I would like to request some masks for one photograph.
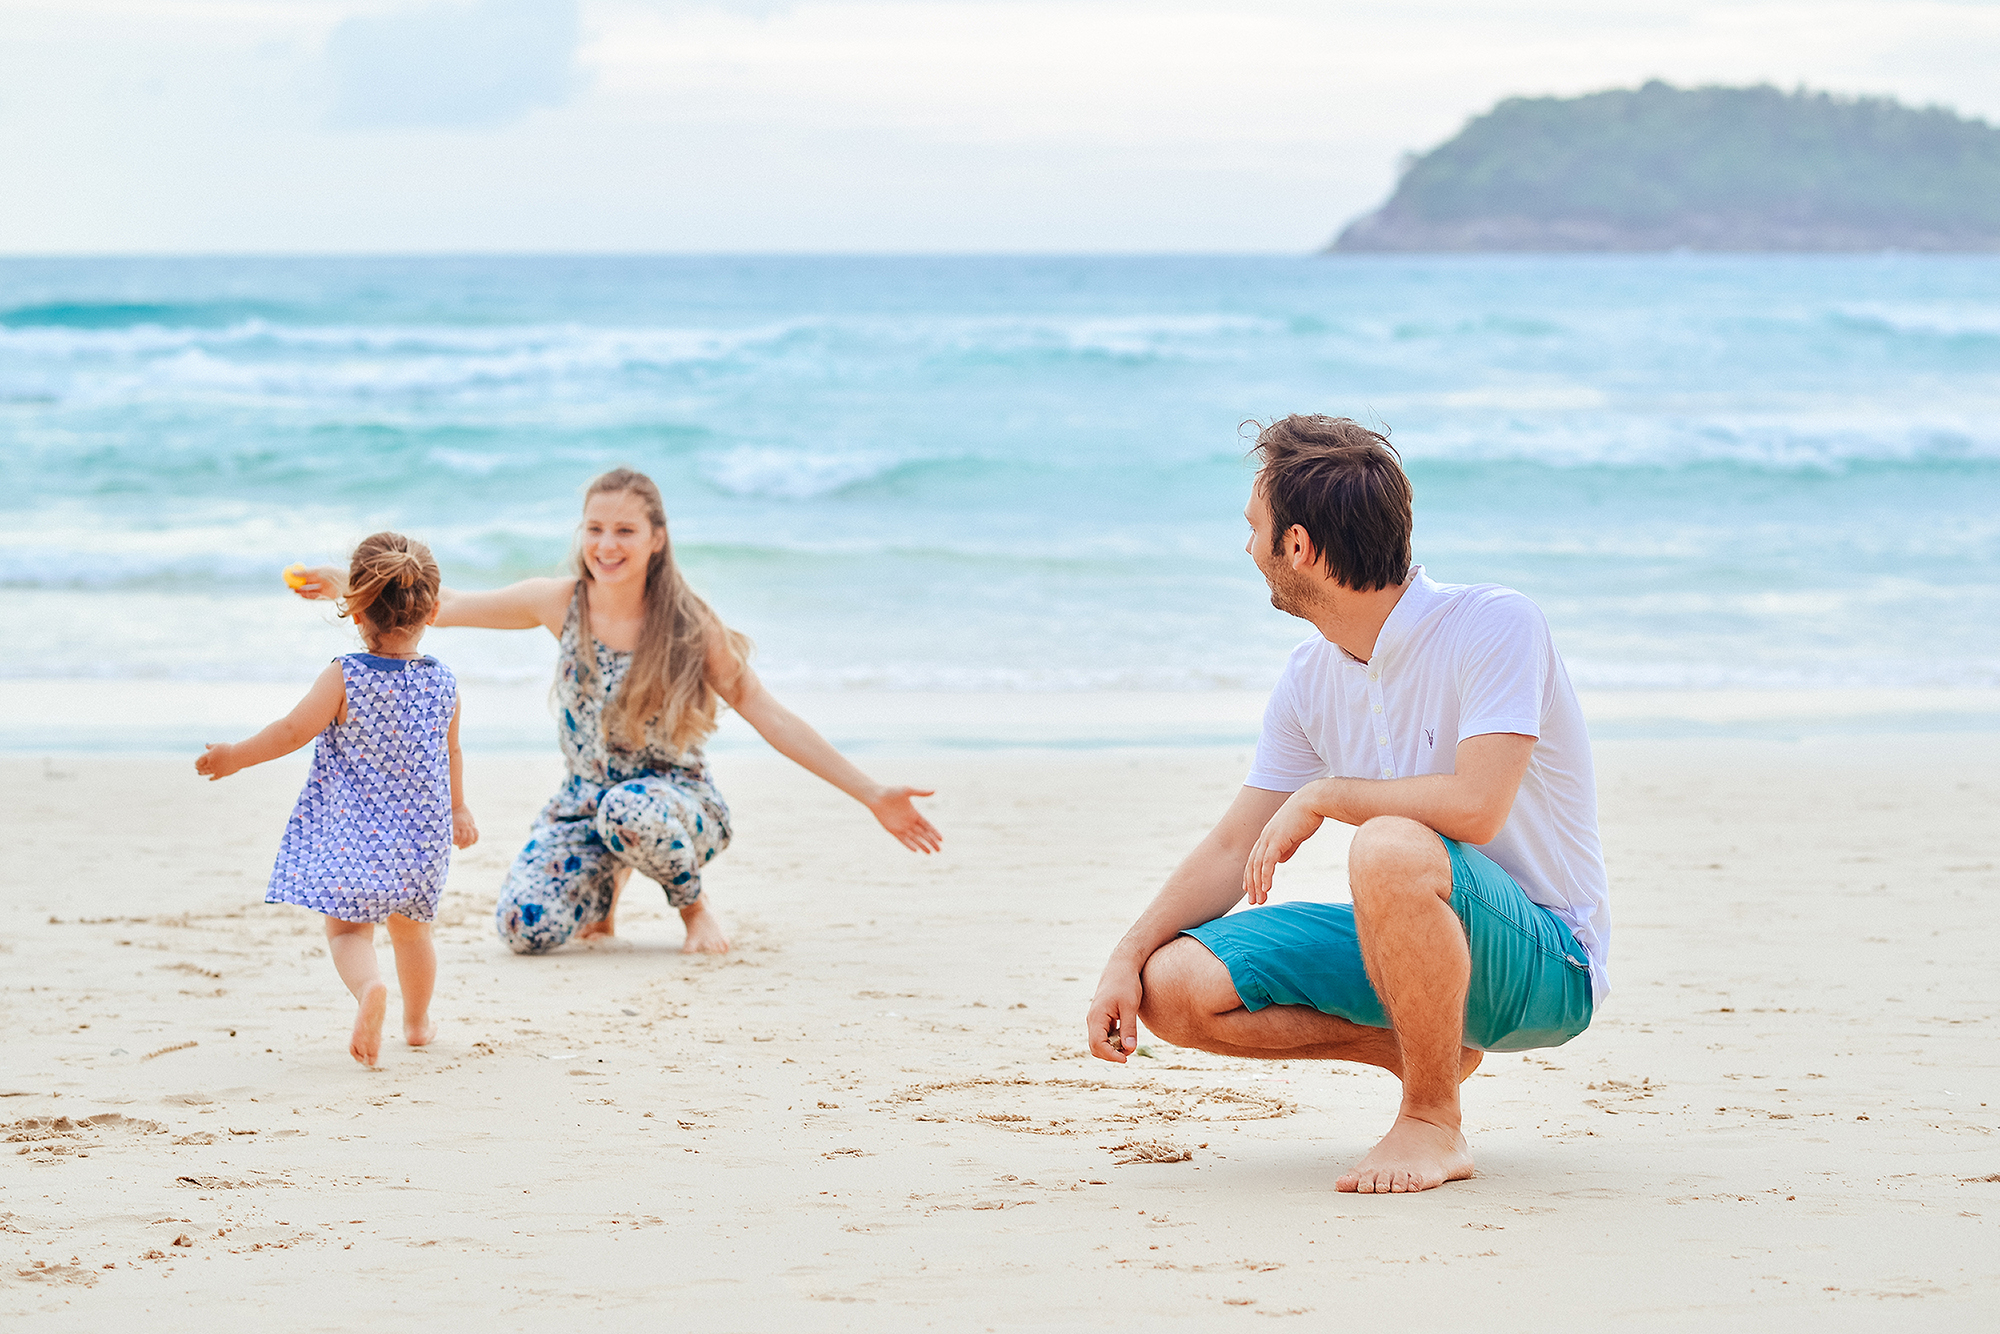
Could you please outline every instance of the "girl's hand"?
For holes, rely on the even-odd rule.
[[[1291,796],[1268,821],[1253,847],[1245,867],[1244,889],[1252,905],[1261,905],[1266,902],[1273,883],[1276,866],[1289,860],[1300,846],[1321,826],[1324,818],[1312,809],[1309,785]]]
[[[235,761],[233,754],[234,747],[226,743],[211,743],[205,747],[204,753],[195,760],[196,773],[207,776],[211,782],[237,773],[244,765]]]
[[[468,807],[462,805],[452,808],[452,841],[455,848],[462,849],[472,846],[477,842],[479,835],[473,815]]]
[[[866,805],[884,829],[910,850],[928,854],[941,848],[942,840],[938,830],[913,806],[912,797],[932,797],[935,791],[903,787],[884,787]]]
[[[323,566],[309,569],[305,581],[292,591],[303,600],[335,600],[345,592],[345,581],[341,572],[333,566]]]

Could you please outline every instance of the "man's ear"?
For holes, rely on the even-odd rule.
[[[1288,562],[1294,570],[1303,571],[1318,563],[1318,556],[1310,537],[1302,525],[1295,524],[1288,529],[1285,535],[1286,550]]]

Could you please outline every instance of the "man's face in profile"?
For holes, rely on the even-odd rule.
[[[1310,572],[1293,569],[1286,553],[1272,554],[1273,517],[1260,482],[1254,485],[1244,516],[1252,531],[1245,548],[1270,588],[1272,605],[1280,611],[1304,618],[1310,605],[1314,578]]]

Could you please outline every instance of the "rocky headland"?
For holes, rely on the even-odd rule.
[[[1502,101],[1447,142],[1409,161],[1389,201],[1345,227],[1329,249],[1343,252],[1498,251],[2000,251],[2000,129],[1942,108],[1911,108],[1887,98],[1852,98],[1769,87],[1680,89],[1655,80],[1636,90],[1613,90],[1572,98],[1515,98]]]

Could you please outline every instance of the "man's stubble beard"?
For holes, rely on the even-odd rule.
[[[1278,564],[1274,559],[1273,568],[1262,570],[1269,588],[1271,605],[1281,612],[1304,619],[1310,619],[1307,613],[1311,604],[1307,593],[1309,586],[1307,579],[1298,572]]]

